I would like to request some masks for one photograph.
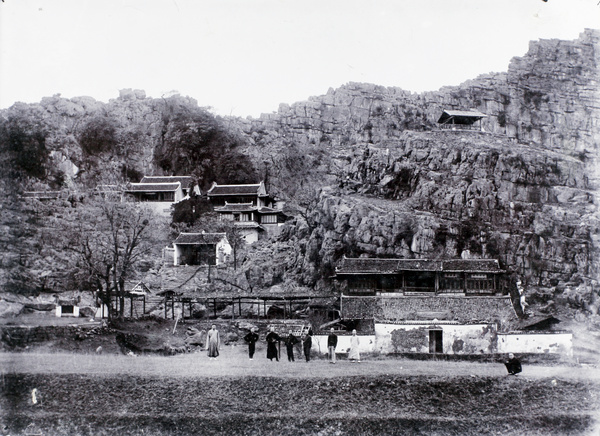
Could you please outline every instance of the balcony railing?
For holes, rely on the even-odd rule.
[[[475,130],[480,131],[482,127],[478,124],[438,124],[439,128],[445,130]]]
[[[364,287],[366,288],[349,288],[346,294],[353,295],[385,294],[390,293],[407,295],[433,295],[452,294],[475,295],[493,295],[498,291],[492,288],[483,289],[445,288],[439,288],[437,293],[433,287],[411,287],[389,288],[375,288],[377,287],[370,288]]]

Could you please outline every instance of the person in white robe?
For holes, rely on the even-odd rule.
[[[360,356],[359,349],[360,341],[358,336],[356,330],[352,330],[352,335],[350,339],[350,349],[348,355],[348,359],[352,361],[360,362]]]

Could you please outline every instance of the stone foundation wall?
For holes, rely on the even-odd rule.
[[[442,296],[438,297],[420,296],[408,297],[342,297],[341,309],[343,318],[352,319],[373,318],[377,320],[386,320],[395,321],[419,319],[419,313],[436,312],[444,312],[448,314],[445,319],[466,323],[481,321],[488,322],[492,321],[497,322],[501,326],[516,318],[511,302],[510,297],[456,297]]]

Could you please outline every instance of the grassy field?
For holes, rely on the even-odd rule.
[[[224,347],[218,360],[209,360],[203,352],[171,357],[24,353],[0,353],[1,381],[0,422],[5,434],[84,435],[321,435],[595,435],[600,428],[598,417],[600,406],[600,375],[595,367],[526,365],[520,376],[507,376],[501,364],[487,363],[372,359],[359,364],[343,361],[333,366],[323,360],[288,362],[269,362],[260,348],[254,360],[248,361],[244,347]],[[32,401],[32,389],[36,389],[36,405]]]

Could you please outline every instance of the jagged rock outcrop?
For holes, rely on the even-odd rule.
[[[342,255],[416,258],[433,257],[493,257],[528,286],[528,298],[549,313],[565,305],[586,313],[598,314],[600,227],[598,212],[600,121],[600,32],[586,29],[576,41],[542,40],[531,43],[527,54],[513,59],[506,72],[486,74],[457,86],[419,94],[395,88],[353,82],[303,102],[280,105],[278,112],[255,119],[212,119],[189,98],[174,97],[170,103],[146,98],[142,91],[123,91],[119,99],[109,103],[111,120],[101,115],[103,105],[90,98],[63,99],[58,96],[41,100],[40,105],[15,105],[14,115],[25,124],[33,113],[54,129],[45,139],[50,162],[67,178],[63,187],[116,183],[107,176],[130,177],[176,169],[181,152],[169,153],[168,135],[192,158],[206,149],[205,140],[217,133],[219,138],[209,150],[233,166],[219,176],[255,176],[254,167],[270,188],[270,193],[286,200],[289,220],[276,238],[249,247],[236,271],[209,270],[166,267],[153,269],[145,280],[154,289],[202,289],[234,295],[240,292],[331,292],[334,269]],[[58,247],[38,245],[44,234],[38,223],[42,204],[24,208],[17,197],[1,209],[0,241],[8,254],[1,262],[0,282],[23,287],[25,273],[36,273],[35,290],[55,287],[48,266],[65,256]],[[482,132],[439,131],[436,123],[443,109],[472,109],[485,113]],[[118,146],[112,154],[101,148],[84,152],[82,125],[104,135]],[[191,137],[188,124],[174,114],[192,108],[217,130],[195,129]],[[195,162],[189,170],[207,177],[212,161]],[[226,154],[222,146],[235,141],[235,154]],[[40,179],[27,189],[46,189]],[[59,208],[67,209],[73,205],[66,201]],[[56,213],[52,205],[46,215]]]
[[[262,152],[255,155],[257,161],[273,150],[279,153],[292,146],[324,148],[333,161],[327,168],[330,186],[321,192],[318,204],[309,216],[295,221],[303,226],[282,231],[282,240],[293,237],[301,241],[293,252],[298,258],[293,265],[303,265],[302,284],[328,289],[332,286],[327,280],[341,256],[454,257],[494,257],[500,259],[504,267],[527,283],[532,300],[545,304],[560,301],[597,313],[600,241],[598,208],[600,123],[600,97],[599,88],[600,32],[586,29],[576,41],[542,40],[531,43],[527,55],[512,59],[507,72],[484,75],[455,87],[447,87],[435,92],[416,94],[390,87],[352,83],[305,101],[281,106],[276,113],[263,115],[258,119],[239,120],[238,126]],[[488,115],[482,122],[483,132],[438,131],[435,124],[443,109],[463,109],[474,108]],[[294,273],[282,260],[283,280]]]

